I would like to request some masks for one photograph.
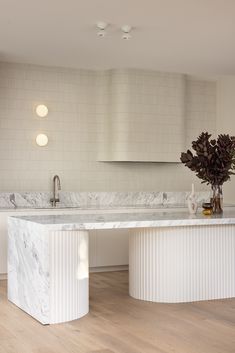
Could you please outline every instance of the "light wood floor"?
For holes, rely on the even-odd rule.
[[[90,313],[82,319],[64,324],[44,326],[7,301],[6,296],[6,281],[0,281],[0,353],[107,353],[217,353],[235,353],[235,299],[200,302],[189,304],[161,304],[144,302],[133,299],[128,296],[128,273],[124,271],[119,272],[101,273],[90,274]]]

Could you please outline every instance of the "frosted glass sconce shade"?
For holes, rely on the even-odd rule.
[[[36,138],[36,142],[38,146],[42,147],[47,145],[48,143],[48,139],[47,135],[43,134],[38,134]]]
[[[48,113],[48,109],[47,106],[40,104],[42,105],[38,105],[36,108],[36,114],[40,117],[46,117]]]

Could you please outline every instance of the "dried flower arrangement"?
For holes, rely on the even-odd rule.
[[[217,139],[211,139],[212,135],[207,132],[202,132],[197,139],[198,140],[192,142],[192,147],[195,152],[195,155],[189,150],[186,152],[181,153],[181,162],[190,169],[195,172],[197,177],[201,179],[202,183],[206,183],[211,185],[213,192],[212,203],[213,201],[213,209],[215,213],[222,213],[222,207],[221,203],[222,193],[222,187],[223,183],[229,180],[231,175],[235,174],[233,171],[235,168],[235,137],[225,134],[218,135]]]

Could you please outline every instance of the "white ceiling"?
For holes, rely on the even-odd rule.
[[[18,62],[67,67],[101,69],[125,67],[145,68],[166,71],[184,72],[194,74],[235,74],[235,0],[36,0],[0,0],[0,60]],[[96,35],[95,23],[100,20],[109,22],[108,36],[100,40]],[[118,28],[124,24],[130,24],[135,27],[132,40],[128,41],[121,40],[121,33]]]

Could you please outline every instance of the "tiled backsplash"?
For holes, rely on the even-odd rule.
[[[54,174],[60,174],[63,191],[104,191],[168,190],[177,191],[190,189],[191,183],[194,179],[197,191],[205,189],[190,171],[180,164],[153,163],[109,163],[97,162],[98,156],[98,151],[102,141],[107,138],[106,126],[109,91],[107,84],[108,72],[101,72],[53,68],[30,65],[0,63],[0,191],[10,191],[15,190],[20,192],[42,190],[47,191],[52,189],[51,181]],[[199,131],[208,128],[211,132],[215,126],[215,83],[190,79],[186,82],[191,89],[187,97],[188,133],[189,140],[196,137]],[[38,118],[34,112],[35,106],[40,103],[48,105],[49,113],[46,118]],[[35,138],[38,133],[46,133],[49,138],[49,144],[45,147],[41,148],[36,145]]]

